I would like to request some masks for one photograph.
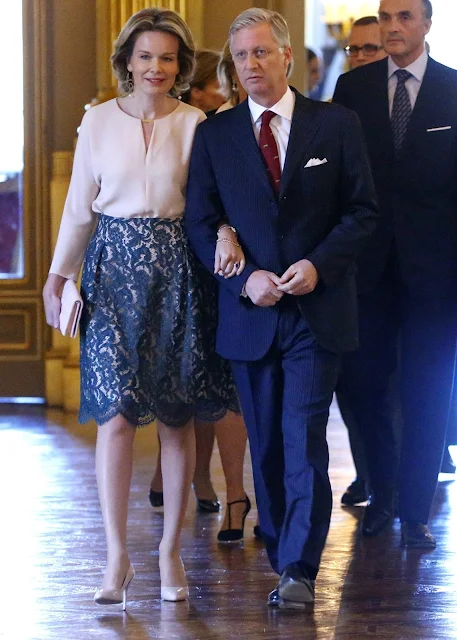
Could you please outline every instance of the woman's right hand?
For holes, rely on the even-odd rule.
[[[47,324],[54,328],[59,329],[59,320],[61,308],[61,298],[63,287],[67,279],[59,275],[50,273],[43,289],[43,299],[44,303],[46,320]]]
[[[227,225],[222,225],[218,231],[215,252],[214,269],[214,273],[223,277],[226,279],[241,274],[245,266],[245,255],[239,243],[236,233]]]

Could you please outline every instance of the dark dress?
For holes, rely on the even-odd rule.
[[[207,421],[219,420],[228,409],[238,411],[238,402],[228,363],[215,354],[216,310],[215,283],[194,257],[183,232],[181,220],[150,218],[117,218],[101,215],[88,247],[83,271],[82,288],[84,308],[81,326],[81,404],[79,418],[82,423],[92,418],[101,425],[120,413],[135,426],[145,425],[157,418],[169,426],[182,426],[194,416]]]

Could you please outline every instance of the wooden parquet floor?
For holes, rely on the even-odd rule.
[[[77,425],[75,416],[37,408],[0,407],[0,470],[1,502],[0,543],[0,640],[236,640],[368,640],[372,638],[399,640],[457,640],[457,485],[452,476],[441,477],[431,527],[440,544],[436,551],[424,553],[399,548],[399,522],[377,539],[362,539],[357,531],[362,508],[341,509],[338,498],[353,476],[346,434],[336,409],[332,411],[329,427],[332,481],[335,498],[331,529],[317,584],[317,598],[313,612],[270,611],[266,605],[266,594],[276,585],[262,545],[254,540],[252,530],[257,515],[254,508],[248,516],[245,545],[235,548],[219,547],[215,539],[223,516],[196,514],[194,499],[189,506],[183,540],[183,554],[192,594],[189,603],[162,603],[159,598],[158,560],[157,549],[161,532],[162,516],[151,511],[146,497],[156,448],[155,427],[139,430],[135,446],[135,468],[131,496],[129,549],[137,574],[130,591],[128,611],[125,615],[116,607],[101,607],[93,604],[93,591],[99,584],[104,562],[104,539],[94,477],[95,427]],[[213,458],[213,478],[220,500],[224,500],[224,485],[217,451]],[[250,497],[254,497],[248,457],[246,461],[246,484]]]

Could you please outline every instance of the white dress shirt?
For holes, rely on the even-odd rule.
[[[265,107],[254,102],[250,96],[248,99],[248,104],[250,111],[254,132],[257,142],[259,142],[261,123],[261,117],[265,110],[274,112],[276,115],[271,119],[270,126],[274,137],[278,147],[281,169],[283,171],[290,133],[292,118],[295,105],[295,96],[289,86],[286,92],[278,102],[268,109]]]
[[[415,61],[405,68],[405,70],[411,73],[412,77],[405,82],[405,86],[408,92],[412,110],[414,108],[427,66],[428,60],[428,55],[425,47],[423,52]],[[392,112],[393,102],[398,80],[395,73],[399,68],[389,55],[388,62],[388,89],[389,105],[390,115]]]

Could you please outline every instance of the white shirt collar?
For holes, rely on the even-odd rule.
[[[404,69],[411,73],[414,77],[414,78],[420,82],[422,82],[426,69],[428,61],[428,55],[426,50],[424,46],[424,49],[420,56],[412,63]],[[392,59],[390,55],[388,58],[388,78],[390,79],[395,72],[400,69]]]
[[[289,86],[281,99],[274,105],[268,109],[265,107],[253,101],[251,97],[248,98],[248,104],[253,122],[257,122],[262,115],[264,111],[268,110],[290,121],[292,120],[293,113],[295,105],[295,96]]]

